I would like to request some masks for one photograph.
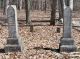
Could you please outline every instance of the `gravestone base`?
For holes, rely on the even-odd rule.
[[[21,47],[18,45],[6,45],[5,48],[4,48],[6,53],[9,52],[21,52]]]
[[[60,48],[60,52],[75,52],[76,50],[76,49],[75,45],[61,45]]]
[[[6,53],[9,52],[21,52],[21,47],[20,46],[17,38],[8,38],[7,40],[7,44],[5,45],[5,49],[4,47]]]
[[[8,38],[7,40],[7,44],[16,45],[16,44],[19,45],[18,39],[16,38]]]
[[[76,51],[76,46],[75,46],[73,38],[62,38],[60,42],[60,52],[72,52]]]

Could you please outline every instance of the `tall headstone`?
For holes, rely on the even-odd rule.
[[[7,8],[7,14],[8,24],[8,28],[9,36],[7,40],[7,43],[5,47],[5,52],[16,52],[21,51],[21,46],[20,48],[19,40],[18,27],[17,17],[17,13],[16,6],[14,5],[9,5]]]
[[[64,24],[63,33],[63,37],[61,38],[60,47],[60,51],[63,52],[72,52],[76,51],[76,47],[74,43],[74,41],[71,35],[72,31],[72,19],[71,8],[69,6],[65,6],[67,7],[64,9]]]

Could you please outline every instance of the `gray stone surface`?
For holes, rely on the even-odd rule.
[[[73,38],[65,38],[61,39],[61,45],[74,45],[74,41]]]
[[[70,7],[66,7],[68,8],[65,8],[64,13],[64,28],[63,37],[68,38],[72,37],[71,36],[72,23],[72,16]]]
[[[13,45],[17,45],[15,44],[19,45],[18,40],[19,39],[8,39],[7,42],[7,44]]]
[[[15,11],[13,7],[9,6],[7,10],[8,23],[9,35],[9,37],[13,38],[17,37],[17,29],[16,31],[17,27],[16,29],[17,24],[16,26],[16,21],[15,16],[16,18],[15,13]]]
[[[64,52],[75,52],[76,50],[76,49],[75,45],[61,45],[61,50],[59,51]]]
[[[5,47],[5,52],[15,52],[16,51],[17,52],[21,50],[20,48],[19,41],[18,27],[17,16],[16,12],[17,14],[16,6],[15,5],[9,5],[7,8],[7,14],[8,24],[8,28],[9,36],[7,40],[7,45]]]
[[[18,45],[6,45],[4,49],[5,49],[5,52],[20,52],[21,51],[21,47]]]

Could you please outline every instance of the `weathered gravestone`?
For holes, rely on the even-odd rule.
[[[7,14],[8,24],[8,28],[9,36],[7,40],[7,45],[5,47],[5,52],[16,52],[21,51],[21,48],[19,44],[19,39],[18,28],[17,15],[16,6],[14,5],[9,5],[7,8]]]
[[[71,34],[72,30],[71,32],[72,28],[72,19],[71,10],[69,6],[67,6],[64,10],[64,23],[63,34],[63,38],[61,38],[60,47],[60,51],[63,52],[71,52],[76,51],[76,49],[73,38],[72,38]]]

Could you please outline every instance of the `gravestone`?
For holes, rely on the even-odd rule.
[[[63,33],[63,37],[61,38],[60,47],[60,51],[63,52],[71,52],[76,51],[76,47],[74,43],[74,41],[71,35],[72,31],[72,20],[71,9],[68,5],[64,10],[64,24]]]
[[[7,14],[8,24],[8,28],[9,36],[7,40],[7,43],[5,47],[5,52],[16,52],[21,51],[21,46],[20,48],[19,40],[18,27],[17,17],[17,13],[16,6],[14,5],[9,5],[7,8]]]

